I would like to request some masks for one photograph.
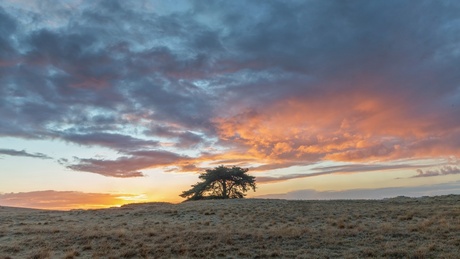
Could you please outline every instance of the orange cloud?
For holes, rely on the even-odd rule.
[[[451,130],[447,132],[452,139],[451,145],[438,137],[444,133],[443,129],[437,126],[440,118],[429,114],[421,114],[414,111],[413,104],[400,98],[387,94],[359,89],[354,92],[347,92],[324,93],[319,99],[309,98],[289,98],[270,104],[265,104],[263,108],[255,109],[248,109],[234,115],[216,118],[215,122],[220,138],[228,144],[234,143],[237,148],[244,151],[247,157],[252,157],[264,160],[270,163],[295,163],[315,162],[323,160],[372,162],[406,158],[420,158],[434,156],[447,156],[460,154],[454,147],[460,142],[456,136],[460,136],[460,132]]]
[[[379,91],[374,87],[367,88],[367,84],[363,83],[352,91],[322,90],[310,96],[284,98],[270,103],[236,106],[229,109],[225,116],[215,117],[212,121],[218,141],[214,147],[202,152],[197,156],[182,156],[172,152],[148,151],[131,152],[127,155],[114,160],[82,159],[79,164],[68,166],[74,170],[87,171],[109,176],[124,177],[143,176],[142,169],[163,167],[167,172],[195,172],[212,165],[229,164],[250,168],[255,171],[265,171],[299,165],[306,165],[323,161],[372,163],[406,159],[417,159],[453,156],[459,156],[460,129],[442,128],[442,116],[419,111],[420,105],[406,100],[404,94],[396,97],[392,94]],[[177,127],[157,127],[150,132],[162,136],[182,138],[192,144],[200,142],[202,137],[195,134],[176,133]]]

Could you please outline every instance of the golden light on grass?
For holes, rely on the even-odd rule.
[[[400,197],[386,200],[302,201],[248,199],[195,201],[178,204],[160,203],[150,203],[127,205],[117,208],[97,210],[47,211],[0,207],[0,258],[204,258],[230,257],[235,258],[263,258],[270,257],[293,258],[382,258],[457,258],[460,251],[460,196],[450,195],[437,197],[413,198]]]

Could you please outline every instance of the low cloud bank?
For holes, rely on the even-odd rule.
[[[392,187],[376,189],[356,189],[340,191],[318,191],[310,189],[294,191],[285,193],[261,195],[253,198],[281,199],[298,200],[318,200],[353,199],[379,199],[390,198],[400,196],[414,197],[431,196],[454,194],[460,194],[460,181],[449,183],[423,186],[409,187]]]
[[[23,207],[28,208],[60,210],[81,209],[94,209],[111,207],[133,202],[137,196],[130,194],[119,194],[97,193],[88,193],[72,191],[62,191],[47,190],[43,191],[38,191],[0,194],[0,206]]]

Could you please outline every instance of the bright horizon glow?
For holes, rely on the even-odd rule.
[[[418,196],[460,193],[460,113],[460,75],[457,70],[459,58],[458,44],[460,3],[453,1],[428,1],[414,8],[414,2],[406,0],[376,0],[368,2],[318,1],[229,1],[213,0],[205,3],[189,0],[176,1],[172,4],[157,0],[134,1],[22,1],[4,0],[0,5],[0,205],[59,209],[112,207],[134,202],[182,202],[179,194],[197,182],[199,173],[220,165],[248,168],[250,174],[256,177],[258,192],[248,192],[248,197],[302,199],[359,198],[383,198],[391,196]]]

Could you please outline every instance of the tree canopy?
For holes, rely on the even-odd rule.
[[[244,198],[246,192],[252,189],[254,192],[256,188],[255,177],[246,174],[249,170],[234,166],[230,168],[222,165],[212,169],[208,169],[205,173],[201,173],[199,177],[202,181],[192,185],[192,188],[183,192],[180,196],[189,200],[212,199],[223,199]]]

